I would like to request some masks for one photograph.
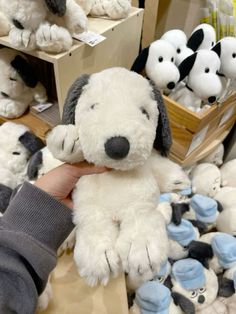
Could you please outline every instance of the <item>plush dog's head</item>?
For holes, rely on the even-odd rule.
[[[97,165],[101,165],[120,170],[127,170],[142,165],[150,155],[153,147],[165,154],[169,150],[171,143],[171,138],[167,115],[161,94],[150,82],[141,76],[135,73],[122,68],[113,68],[88,76],[83,76],[76,81],[72,86],[67,97],[64,109],[63,120],[63,124],[75,124],[79,131],[79,138],[83,154],[86,160]]]
[[[236,38],[234,37],[226,37],[222,39],[211,49],[216,52],[220,58],[221,64],[220,70],[220,74],[225,76],[228,78],[232,79],[236,79]]]
[[[27,29],[35,31],[39,26],[45,19],[47,15],[48,11],[49,11],[53,14],[60,16],[64,15],[66,11],[66,0],[12,0],[10,1],[1,1],[1,9],[15,27],[19,29]]]
[[[194,51],[204,49],[208,50],[215,45],[216,39],[216,33],[214,28],[209,24],[204,23],[199,25],[193,30],[193,31],[188,41],[187,46]]]
[[[217,74],[220,68],[220,60],[217,54],[210,50],[201,50],[186,58],[179,66],[180,76],[180,81],[184,80],[187,76],[187,84],[199,98],[209,103],[214,103],[217,99],[220,94],[222,89],[222,85],[218,75]]]

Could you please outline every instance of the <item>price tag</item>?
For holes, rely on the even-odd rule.
[[[39,113],[44,111],[49,108],[53,106],[53,103],[43,103],[39,104],[32,106],[32,109],[37,112]]]
[[[87,44],[92,47],[96,46],[98,44],[106,39],[107,38],[99,34],[89,31],[78,34],[74,34],[73,37],[74,38],[83,42]]]

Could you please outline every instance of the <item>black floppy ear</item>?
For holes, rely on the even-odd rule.
[[[224,277],[223,276],[222,274],[218,276],[218,282],[219,286],[218,295],[219,297],[223,297],[227,298],[232,296],[236,292],[234,286],[234,281]]]
[[[37,78],[36,72],[30,64],[24,58],[19,55],[17,55],[14,60],[11,61],[11,66],[15,69],[22,79],[27,86],[33,88],[37,85],[38,81],[38,76]]]
[[[166,279],[163,284],[168,288],[170,289],[168,290],[172,290],[173,286],[172,279],[171,281],[171,276],[169,275]]]
[[[224,210],[223,206],[220,202],[216,200],[217,204],[217,209],[219,213],[220,211],[220,213]]]
[[[221,53],[221,42],[219,42],[214,46],[213,47],[211,50],[215,52],[216,52],[220,59]]]
[[[66,0],[45,0],[45,2],[50,12],[54,14],[55,15],[61,16],[65,15],[66,11]]]
[[[24,147],[31,153],[31,155],[35,153],[39,150],[43,148],[45,146],[42,140],[32,133],[31,133],[27,131],[22,135],[19,138],[19,140]]]
[[[66,98],[63,110],[62,120],[62,124],[75,124],[75,110],[78,100],[81,95],[83,91],[83,88],[87,85],[89,81],[90,75],[85,74],[81,76],[72,84],[72,85],[69,90]]]
[[[147,47],[143,49],[135,60],[131,68],[131,71],[133,71],[137,73],[141,73],[144,69],[148,58],[149,52],[149,50],[150,46]]]
[[[191,222],[194,227],[196,227],[201,235],[207,232],[208,227],[206,226],[208,225],[203,222],[196,220],[191,220],[190,218],[189,222]]]
[[[182,217],[184,214],[185,213],[189,211],[189,204],[187,203],[171,203],[172,212],[172,216],[171,221],[172,222],[176,225],[180,225],[181,223]]]
[[[2,184],[0,184],[0,212],[3,214],[7,208],[11,198],[12,193],[12,189]]]
[[[156,131],[156,137],[154,141],[153,147],[161,153],[162,155],[167,156],[169,151],[172,144],[172,140],[171,131],[169,124],[169,121],[167,112],[163,98],[160,92],[152,81],[150,81],[150,83],[153,89],[154,99],[156,100],[159,112],[158,123]]]
[[[197,53],[194,53],[182,61],[178,68],[180,73],[180,77],[179,82],[185,79],[189,74],[191,70],[192,69],[196,59],[197,55]]]
[[[195,31],[190,37],[187,43],[187,47],[188,47],[194,51],[197,51],[202,42],[204,38],[204,33],[202,29],[199,29]]]
[[[42,150],[38,151],[30,158],[28,165],[27,171],[27,175],[29,179],[29,180],[33,180],[37,178],[38,177],[38,173],[39,169],[42,164]]]
[[[187,298],[181,294],[176,292],[172,292],[171,295],[174,301],[175,305],[178,305],[182,310],[185,314],[195,314],[195,308],[193,303]]]
[[[189,253],[188,257],[198,260],[205,268],[209,269],[209,259],[212,259],[214,255],[213,250],[210,244],[199,241],[192,241],[189,245]]]

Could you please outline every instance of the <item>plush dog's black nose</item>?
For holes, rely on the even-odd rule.
[[[116,136],[118,137],[113,137],[107,140],[105,144],[105,149],[106,153],[110,158],[115,159],[121,159],[125,158],[128,154],[130,149],[130,144],[126,137]]]
[[[205,301],[205,297],[202,295],[201,294],[198,298],[198,303],[203,304]]]
[[[167,84],[167,88],[171,90],[175,88],[175,83],[174,82],[170,82]]]
[[[210,103],[214,103],[216,101],[216,97],[214,96],[212,96],[208,98],[208,102]]]

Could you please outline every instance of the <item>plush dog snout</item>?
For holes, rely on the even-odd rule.
[[[170,82],[167,84],[167,88],[171,90],[175,88],[175,83],[174,82]]]
[[[216,97],[214,96],[212,96],[208,98],[208,102],[210,103],[214,103],[216,101]]]
[[[201,294],[198,298],[198,303],[203,304],[205,301],[205,297],[202,295]]]
[[[125,158],[128,154],[130,149],[130,144],[126,137],[116,136],[118,137],[113,137],[107,140],[105,144],[105,149],[106,153],[110,158],[115,159],[121,159]]]

